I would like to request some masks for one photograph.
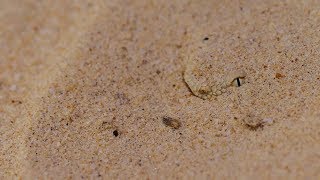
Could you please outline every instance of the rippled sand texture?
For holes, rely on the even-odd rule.
[[[320,30],[320,1],[240,1],[120,1],[76,0],[70,1],[0,0],[0,177],[45,178],[141,178],[216,178],[235,179],[260,178],[264,179],[277,178],[320,179]],[[218,60],[220,66],[226,70],[238,67],[246,71],[246,83],[239,87],[232,87],[213,100],[203,100],[193,95],[184,81],[183,74],[186,67],[185,59],[198,43],[210,35],[211,44],[208,53],[213,53],[212,66]],[[262,121],[261,126],[253,128],[246,125],[252,121]]]

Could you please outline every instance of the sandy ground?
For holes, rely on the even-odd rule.
[[[256,178],[265,179],[320,179],[320,1],[265,1],[258,0],[236,1],[142,1],[100,1],[74,0],[70,1],[0,0],[0,178],[49,178],[62,179],[66,178],[155,179],[240,179]],[[209,37],[216,58],[225,60],[225,68],[237,66],[246,70],[246,83],[239,87],[231,87],[223,94],[212,100],[203,100],[193,95],[184,81],[183,75],[186,65],[185,58],[198,40],[202,41],[205,37]],[[249,118],[265,122],[260,126],[253,128],[245,125]]]

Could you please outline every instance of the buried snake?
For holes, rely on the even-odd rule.
[[[225,48],[223,49],[217,45],[219,43],[209,41],[209,38],[205,37],[201,42],[201,40],[190,46],[185,53],[184,58],[185,66],[185,70],[183,76],[185,82],[191,91],[193,95],[200,98],[204,100],[212,100],[221,95],[227,92],[228,88],[233,86],[238,87],[242,86],[245,82],[246,74],[245,69],[242,65],[241,61],[231,56],[232,52],[232,49]],[[257,111],[252,112],[245,112],[242,120],[247,126],[255,128],[265,124],[264,119],[261,118]]]

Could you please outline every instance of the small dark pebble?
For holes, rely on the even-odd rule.
[[[174,119],[170,117],[165,116],[162,120],[165,125],[171,127],[175,129],[178,129],[181,125],[181,123],[176,119]]]
[[[120,133],[116,130],[115,131],[114,129],[113,134],[116,138],[119,134]]]
[[[206,37],[202,40],[206,41],[209,40],[209,39],[210,38]]]

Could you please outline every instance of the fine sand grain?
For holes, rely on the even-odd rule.
[[[257,0],[233,1],[204,0],[192,1],[97,0],[47,1],[25,0],[0,0],[0,178],[48,179],[83,178],[119,179],[246,179],[250,178],[269,179],[320,179],[320,2],[308,0],[267,1]],[[205,100],[193,95],[185,81],[184,74],[188,66],[187,58],[196,51],[201,51],[200,62],[203,67],[213,67],[221,71],[203,68],[200,72],[209,83],[212,78],[222,79],[224,73],[242,69],[246,74],[242,86],[231,86],[214,98]]]

